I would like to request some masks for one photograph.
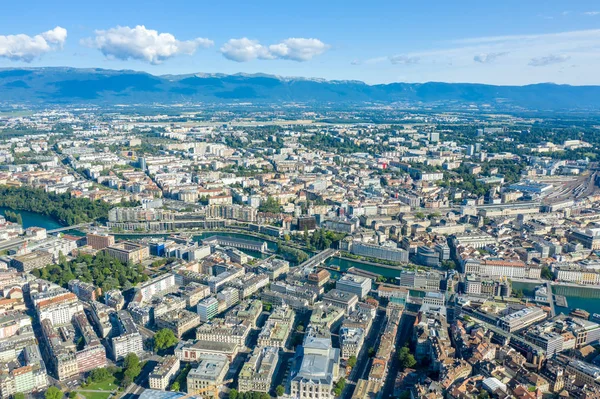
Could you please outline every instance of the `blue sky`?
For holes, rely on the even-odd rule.
[[[143,70],[154,74],[217,73],[265,73],[278,75],[360,80],[372,83],[441,81],[503,84],[524,84],[542,82],[577,84],[600,84],[600,8],[598,1],[454,1],[356,1],[352,0],[288,1],[200,1],[105,0],[101,2],[65,0],[58,1],[6,0],[0,13],[0,67],[53,66],[91,67]]]

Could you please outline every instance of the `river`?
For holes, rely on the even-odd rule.
[[[3,207],[0,207],[0,214],[4,215],[7,210],[9,210],[21,215],[23,222],[23,228],[34,227],[41,227],[50,230],[62,227],[65,227],[51,217],[36,213],[25,211],[14,211],[11,209]]]
[[[556,307],[557,314],[561,312],[567,314],[572,310],[577,308],[585,310],[591,314],[596,313],[600,313],[600,288],[582,287],[577,287],[561,285],[553,285],[552,288],[553,294],[566,296],[568,308]],[[532,297],[534,289],[539,284],[526,282],[512,282],[513,290],[522,290],[526,297]]]
[[[564,295],[567,299],[569,308],[557,308],[557,310],[566,313],[575,308],[580,308],[592,313],[600,313],[600,289],[585,287],[553,286],[554,294]],[[381,275],[387,278],[400,277],[400,269],[381,267],[357,261],[338,258],[331,258],[325,263],[329,266],[339,267],[340,271],[345,271],[352,267]],[[59,222],[50,217],[36,213],[24,211],[15,211],[22,216],[24,228],[35,226],[50,230],[63,227]],[[200,240],[215,235],[221,235],[231,237],[236,237],[261,242],[266,240],[254,236],[241,233],[218,231],[209,231],[193,235],[195,240]],[[523,290],[526,296],[532,296],[535,283],[513,282],[513,290]],[[132,234],[115,234],[116,239],[138,239],[146,235]],[[277,248],[276,242],[266,241],[268,248],[274,252]],[[250,251],[243,252],[258,258],[262,258],[266,255]],[[167,237],[170,234],[149,234],[146,236]],[[0,214],[3,215],[8,208],[0,207]],[[78,234],[75,230],[70,234]]]

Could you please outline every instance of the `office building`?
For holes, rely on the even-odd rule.
[[[336,289],[341,291],[345,291],[357,295],[359,299],[366,297],[369,293],[371,289],[372,284],[372,280],[370,278],[349,274],[344,274],[336,283]]]
[[[381,259],[401,263],[407,263],[409,260],[409,253],[403,249],[386,246],[382,246],[364,243],[360,241],[353,241],[351,247],[351,252],[356,255],[373,258]]]
[[[334,306],[344,310],[345,313],[348,314],[355,309],[356,305],[358,302],[358,297],[356,294],[336,289],[332,289],[323,295],[323,304]]]
[[[148,246],[132,242],[119,242],[121,243],[114,244],[104,249],[108,255],[117,259],[123,264],[132,263],[136,264],[141,262],[149,257],[149,250]]]
[[[547,314],[540,308],[536,307],[528,307],[503,317],[499,319],[499,327],[508,332],[514,332],[527,327],[546,318]]]
[[[187,376],[187,392],[193,394],[202,394],[203,397],[209,397],[217,399],[220,385],[224,380],[229,368],[229,361],[226,356],[220,355],[202,355],[197,359],[198,365],[190,371]]]
[[[218,300],[214,297],[208,297],[198,302],[197,307],[197,313],[199,314],[201,322],[207,322],[218,314],[219,304]]]
[[[53,263],[53,255],[45,251],[33,251],[33,252],[26,254],[13,257],[9,265],[21,272],[29,272],[34,269],[42,268]]]

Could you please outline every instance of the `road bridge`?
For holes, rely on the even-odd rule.
[[[298,266],[300,268],[309,268],[314,267],[325,261],[327,259],[335,255],[336,249],[328,248],[315,255]]]
[[[55,229],[47,230],[47,233],[50,234],[56,233],[64,231],[73,230],[85,227],[90,227],[93,223],[94,222],[90,222],[86,223],[81,223],[76,225],[68,226],[63,227]]]
[[[557,316],[556,315],[556,311],[554,297],[552,290],[552,286],[550,281],[549,281],[545,283],[549,300],[551,312],[551,317]]]

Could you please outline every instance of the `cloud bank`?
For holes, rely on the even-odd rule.
[[[0,57],[6,58],[15,61],[31,62],[35,59],[40,57],[48,52],[55,51],[62,48],[67,38],[67,30],[59,26],[53,29],[34,36],[30,36],[25,34],[9,35],[0,35]]]
[[[159,64],[173,57],[184,54],[191,55],[199,48],[206,48],[214,45],[214,41],[204,38],[200,38],[184,41],[177,40],[171,33],[160,33],[156,30],[148,29],[143,25],[139,25],[133,28],[119,26],[106,30],[96,30],[94,38],[83,39],[82,44],[99,50],[109,59],[127,60],[131,59],[143,61],[154,65]]]

